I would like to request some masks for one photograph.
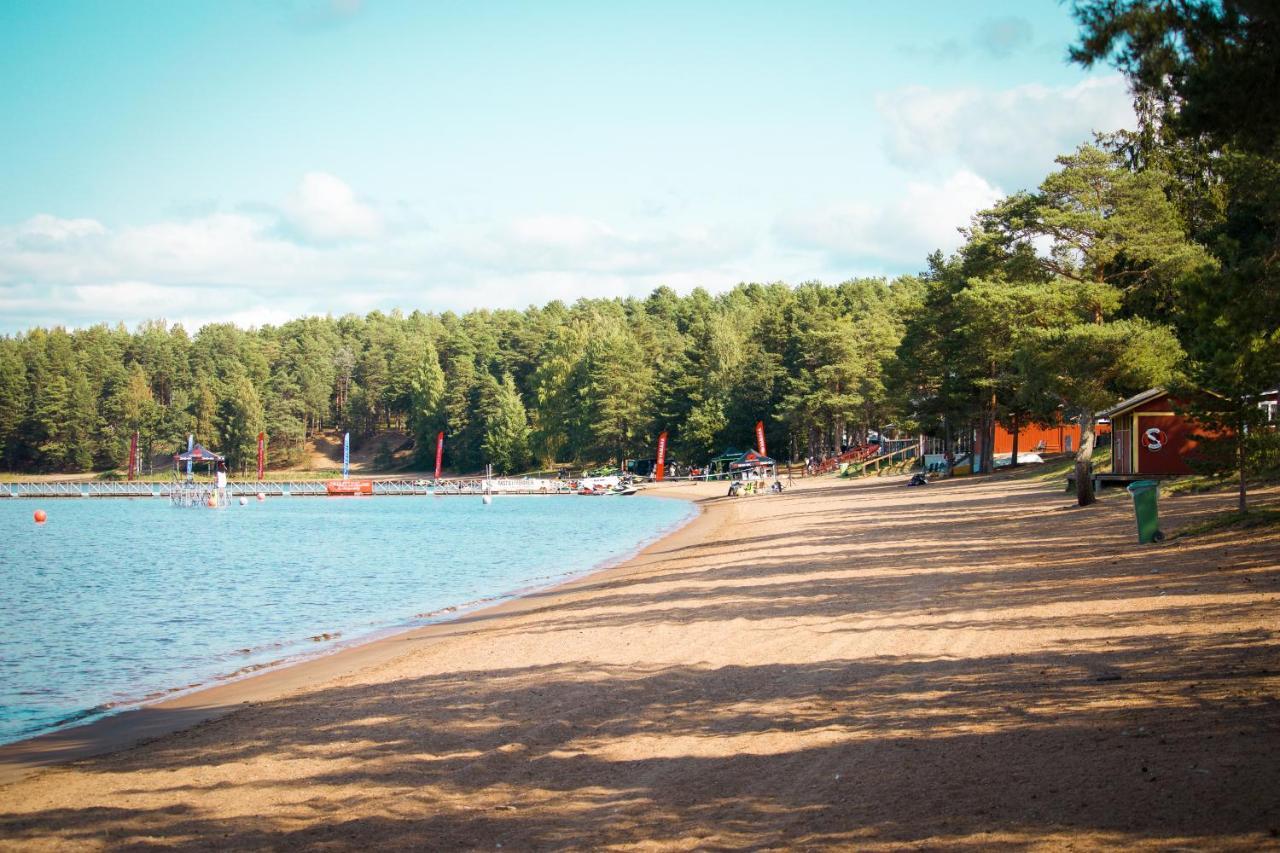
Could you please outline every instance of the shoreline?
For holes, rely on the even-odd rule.
[[[228,849],[614,849],[1131,849],[1266,849],[1280,833],[1280,766],[1269,760],[1280,723],[1280,527],[1216,531],[1139,546],[1128,500],[1106,499],[1082,511],[1056,484],[1018,474],[957,479],[908,490],[904,478],[812,479],[776,496],[726,500],[720,487],[674,487],[653,493],[704,500],[697,520],[614,568],[436,625],[138,713],[154,736],[149,742],[39,773],[2,789],[0,844],[22,850],[195,846]],[[1161,520],[1171,532],[1193,526],[1231,506],[1230,494],[1203,494],[1161,502]]]
[[[451,629],[470,620],[491,619],[516,611],[536,597],[570,592],[575,585],[625,571],[652,550],[698,527],[713,514],[702,504],[713,495],[666,494],[684,483],[649,488],[662,494],[636,495],[653,499],[681,500],[693,504],[694,512],[680,523],[661,529],[631,549],[582,571],[551,576],[548,583],[531,585],[430,612],[441,616],[414,616],[412,623],[384,627],[309,654],[303,653],[238,674],[234,673],[191,687],[176,688],[119,711],[0,746],[0,788],[22,781],[46,768],[126,750],[179,731],[226,716],[249,704],[269,701],[384,662],[401,653],[398,643],[441,638],[452,634]],[[511,495],[507,498],[540,496]]]

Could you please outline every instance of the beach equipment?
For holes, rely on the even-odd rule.
[[[265,501],[266,497],[265,492],[258,492],[256,497],[258,501]]]
[[[1133,499],[1139,544],[1163,541],[1164,533],[1159,529],[1158,512],[1158,482],[1151,480],[1140,480],[1129,484],[1127,488]]]
[[[242,506],[246,506],[248,502],[247,498],[243,496],[242,495],[239,499],[239,504]]]
[[[47,513],[42,509],[38,509],[34,511],[33,516],[35,523],[40,524],[44,524],[47,519]]]

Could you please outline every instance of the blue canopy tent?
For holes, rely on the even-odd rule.
[[[776,467],[776,463],[774,459],[763,455],[754,450],[749,450],[744,453],[737,459],[730,463],[730,470],[734,472],[764,468],[772,468]]]

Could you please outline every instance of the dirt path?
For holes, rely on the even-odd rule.
[[[630,564],[496,612],[470,616],[433,635],[403,638],[394,653],[359,669],[122,753],[47,772],[0,791],[0,841],[17,848],[184,845],[223,849],[272,847],[597,848],[614,845],[652,849],[807,847],[997,849],[1256,849],[1280,843],[1280,531],[1212,535],[1146,547],[1135,545],[1129,507],[1121,495],[1082,512],[1060,491],[1023,480],[959,480],[915,490],[887,480],[847,483],[823,478],[780,496],[708,502],[711,511],[695,533],[663,542]],[[1230,495],[1166,500],[1167,528],[1230,506]]]

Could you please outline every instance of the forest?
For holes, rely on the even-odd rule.
[[[175,451],[191,432],[243,470],[254,462],[257,432],[269,434],[271,465],[287,466],[301,459],[308,437],[321,429],[348,429],[357,441],[379,429],[401,428],[416,437],[417,467],[430,468],[436,431],[447,434],[446,468],[461,472],[492,464],[501,473],[651,455],[658,432],[669,431],[673,458],[697,464],[726,446],[749,446],[755,421],[763,419],[774,456],[814,456],[884,428],[952,440],[963,433],[1078,417],[1085,430],[1077,464],[1088,466],[1097,411],[1155,384],[1177,389],[1197,419],[1228,434],[1205,464],[1240,473],[1242,504],[1246,474],[1278,465],[1275,433],[1262,428],[1256,394],[1280,382],[1280,111],[1278,13],[1265,4],[1154,4],[1135,1],[1076,3],[1083,34],[1072,56],[1080,64],[1115,63],[1133,86],[1138,128],[1108,133],[1062,156],[1037,189],[1013,194],[959,226],[964,240],[956,252],[921,258],[919,274],[824,284],[745,283],[720,294],[659,288],[644,298],[594,299],[508,310],[302,318],[252,329],[213,323],[193,332],[157,319],[138,327],[38,328],[0,338],[0,461],[9,472],[78,472],[120,468],[135,429],[145,455]],[[1093,500],[1081,477],[1081,502]]]

